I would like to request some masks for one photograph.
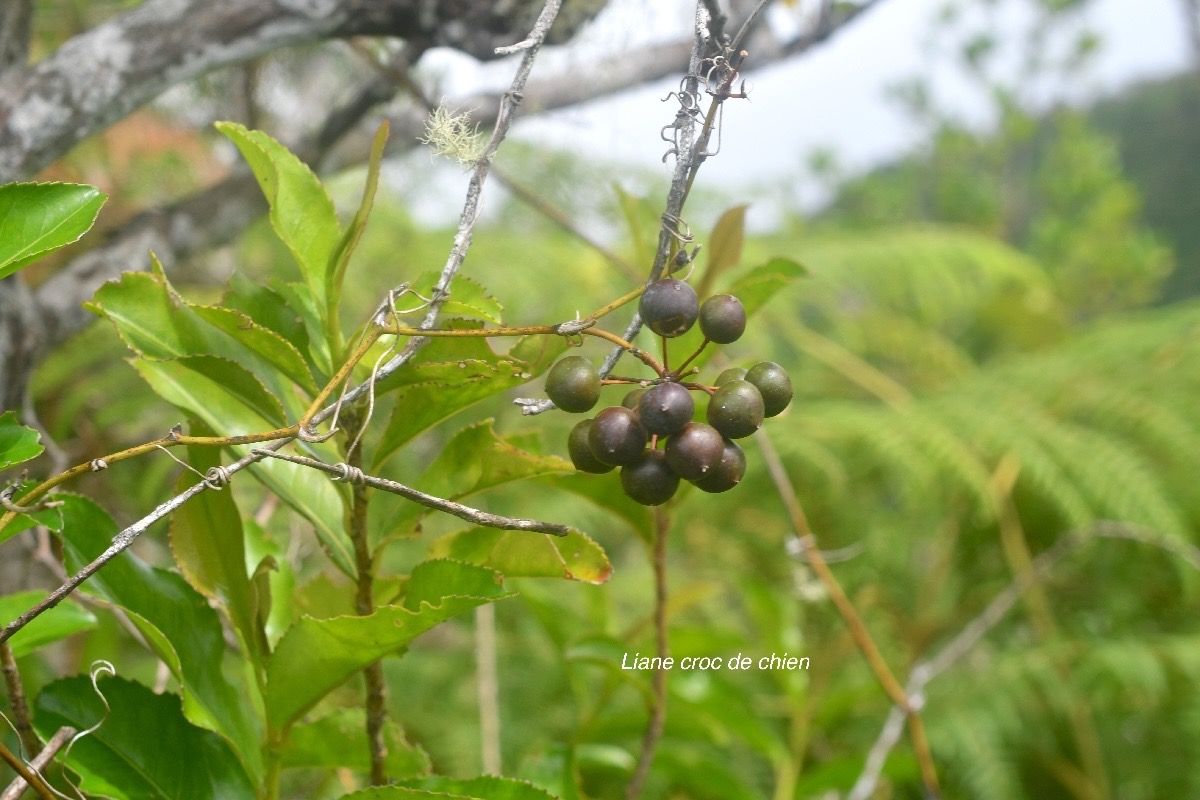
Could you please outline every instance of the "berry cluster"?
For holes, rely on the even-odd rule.
[[[544,387],[548,396],[560,409],[575,413],[588,412],[598,404],[602,383],[624,383],[640,385],[625,396],[620,406],[609,407],[575,425],[568,438],[568,452],[575,468],[588,473],[607,473],[619,466],[622,488],[632,500],[647,506],[661,505],[673,496],[684,478],[705,492],[718,493],[731,489],[743,478],[747,463],[742,449],[734,440],[749,436],[761,426],[764,418],[780,414],[791,401],[793,392],[788,372],[774,362],[762,362],[749,369],[732,368],[720,373],[712,387],[682,380],[697,371],[682,371],[699,353],[699,349],[674,372],[661,369],[656,380],[616,378],[603,381],[593,363],[583,356],[567,356],[551,368]],[[683,335],[698,322],[705,339],[701,349],[710,343],[727,344],[738,340],[746,326],[746,313],[741,301],[730,295],[715,295],[700,305],[694,288],[679,279],[665,278],[649,285],[641,297],[639,312],[646,326],[666,339]],[[696,410],[692,390],[707,394],[706,423],[693,421]]]

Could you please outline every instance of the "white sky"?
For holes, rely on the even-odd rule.
[[[911,146],[917,131],[897,105],[883,96],[886,85],[930,70],[924,45],[932,16],[946,0],[886,0],[832,40],[808,55],[751,75],[752,102],[727,102],[722,155],[705,164],[703,177],[712,183],[729,184],[768,180],[779,175],[780,168],[796,169],[815,147],[833,147],[843,165],[857,170],[876,164]],[[1083,21],[1101,35],[1101,52],[1082,86],[1073,87],[1072,95],[1089,96],[1112,90],[1133,81],[1179,70],[1189,59],[1178,0],[1094,0]],[[657,101],[678,82],[676,78],[644,89],[520,125],[519,136],[540,138],[562,147],[587,148],[599,156],[649,165],[659,164],[663,149],[657,132],[674,112]],[[673,14],[648,0],[622,0],[611,19],[599,20],[590,37],[604,42],[637,38],[634,32],[664,28],[646,24],[645,15],[655,6],[662,23],[679,34],[688,29],[691,2]],[[974,120],[983,120],[978,90],[960,81],[940,80],[936,88],[940,102]],[[1009,15],[1000,25],[1023,36],[1020,15]]]

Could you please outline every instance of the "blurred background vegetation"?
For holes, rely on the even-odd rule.
[[[834,152],[811,153],[808,170],[781,183],[819,182],[829,198],[817,211],[785,207],[777,229],[747,236],[739,269],[722,276],[717,287],[777,254],[800,260],[810,274],[773,298],[720,366],[776,360],[791,370],[798,398],[768,429],[823,549],[894,670],[903,676],[962,631],[1040,552],[1110,520],[1127,539],[1093,536],[1063,558],[977,646],[929,686],[924,714],[947,798],[1183,798],[1200,796],[1200,632],[1197,628],[1198,574],[1178,553],[1194,554],[1200,515],[1200,177],[1200,74],[1191,71],[1125,89],[1082,108],[1031,102],[1022,90],[1038,77],[1078,75],[1101,42],[1079,36],[1069,58],[1006,82],[989,65],[1003,53],[1041,47],[1038,41],[996,41],[949,16],[934,29],[995,110],[996,126],[978,130],[936,106],[919,75],[893,93],[926,132],[915,151],[865,175],[843,173]],[[734,493],[713,497],[690,491],[675,506],[670,546],[671,644],[673,655],[799,654],[812,659],[808,672],[670,673],[668,723],[646,796],[661,798],[830,798],[846,791],[859,773],[890,707],[805,561],[789,545],[794,533],[758,452],[751,445],[748,477]],[[574,760],[586,797],[620,798],[645,724],[647,674],[619,670],[623,652],[652,652],[652,585],[643,537],[648,517],[622,501],[610,477],[571,476],[494,491],[486,504],[499,512],[527,513],[533,496],[542,518],[570,520],[602,543],[616,569],[605,587],[531,580],[517,583],[521,597],[498,606],[502,767],[553,789],[563,761]],[[196,118],[233,115],[269,128],[288,116],[272,104],[346,55],[324,49],[282,55],[212,77],[130,117],[75,151],[42,177],[93,182],[112,194],[102,224],[115,227],[138,210],[202,186],[229,169],[228,155]],[[493,193],[465,269],[504,303],[509,325],[568,319],[628,290],[634,280],[510,193]],[[157,434],[177,421],[123,361],[124,347],[110,328],[98,325],[53,354],[37,373],[34,397],[40,420],[75,463]],[[462,618],[419,640],[407,657],[386,662],[393,713],[441,772],[475,775],[481,760],[471,619]],[[643,265],[664,192],[662,176],[515,141],[502,150],[498,166],[636,265]],[[454,232],[414,213],[431,190],[459,197],[460,181],[419,154],[395,165],[357,259],[353,319],[361,318],[392,283],[443,262]],[[101,614],[96,629],[23,664],[31,688],[102,656],[153,686],[157,665],[113,618]],[[461,413],[415,444],[392,470],[401,479],[418,474],[454,431],[484,416],[561,456],[571,419],[559,413],[523,419],[509,401],[541,391],[529,386],[504,400]],[[256,279],[293,269],[264,221],[223,251],[196,260],[189,296],[214,298],[231,269]],[[336,580],[316,557],[312,535],[281,510],[260,520],[297,567],[292,613],[330,608]],[[178,467],[165,457],[80,487],[128,522],[169,494]],[[46,48],[134,2],[39,2],[39,42]],[[921,797],[916,760],[904,742],[890,756],[874,798]],[[703,170],[688,218],[702,243],[720,211],[755,199],[705,184]],[[293,776],[296,797],[333,796],[340,777],[313,772]],[[435,522],[421,539],[395,545],[397,566],[417,561],[444,527]],[[1087,3],[1039,2],[1037,23],[1050,29]],[[339,208],[353,209],[362,175],[338,177]],[[140,551],[156,563],[171,559],[159,536]],[[51,260],[30,271],[34,282],[57,268]],[[726,111],[753,116],[753,104]]]

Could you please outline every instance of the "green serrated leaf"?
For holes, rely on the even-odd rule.
[[[176,293],[167,280],[160,263],[152,257],[153,272],[149,273],[124,273],[120,280],[103,285],[87,306],[113,323],[122,339],[132,349],[148,359],[172,359],[187,356],[218,356],[237,363],[260,375],[279,391],[291,385],[275,379],[277,371],[312,391],[314,384],[311,374],[298,351],[274,332],[256,324],[238,310],[199,306],[188,303]]]
[[[221,664],[225,645],[220,620],[203,596],[192,589],[180,575],[151,567],[127,551],[112,560],[86,583],[82,590],[123,608],[155,653],[166,663],[182,686],[189,716],[201,726],[220,732],[232,742],[252,775],[262,771],[256,726],[234,686],[223,675]],[[89,499],[64,494],[64,525],[62,534],[68,570],[75,573],[109,547],[118,529],[110,516]]]
[[[570,347],[567,337],[560,336],[530,335],[519,339],[517,343],[508,353],[512,357],[524,361],[527,365],[528,378],[537,377],[550,368]]]
[[[430,549],[431,557],[450,558],[490,567],[509,577],[547,577],[581,581],[596,584],[605,583],[613,570],[602,548],[584,533],[573,530],[565,537],[554,537],[486,528],[474,528],[444,536],[433,543]]]
[[[514,779],[494,776],[485,776],[467,779],[452,778],[444,776],[432,776],[421,779],[407,781],[403,784],[409,788],[417,788],[429,791],[486,800],[557,800],[552,795],[528,782]]]
[[[774,257],[765,263],[754,268],[739,276],[729,285],[725,291],[737,297],[745,307],[748,315],[758,311],[764,304],[794,281],[808,274],[808,270],[795,260],[783,257]]]
[[[487,321],[501,325],[501,314],[503,307],[495,297],[491,296],[481,284],[465,276],[457,276],[450,282],[449,295],[441,307],[443,314]],[[425,297],[431,297],[439,276],[436,271],[425,271],[412,281],[411,290]],[[403,301],[411,299],[407,295],[398,301],[398,308],[403,308]]]
[[[5,411],[0,417],[0,470],[6,469],[17,464],[30,460],[41,454],[44,449],[40,444],[38,432],[19,423],[15,411]]]
[[[285,415],[281,404],[254,376],[239,364],[216,356],[192,356],[163,361],[133,360],[133,366],[160,396],[207,422],[209,426],[227,436],[262,433],[285,426]]]
[[[340,800],[473,800],[467,796],[442,792],[434,792],[418,789],[407,788],[396,786],[386,786],[384,787],[375,787],[341,796]]]
[[[329,320],[324,314],[329,298],[328,291],[342,234],[332,202],[322,185],[310,169],[285,147],[263,132],[250,130],[234,122],[217,122],[216,127],[234,142],[251,168],[270,206],[270,218],[273,229],[294,256],[324,322]]]
[[[290,306],[284,296],[274,289],[251,280],[236,271],[231,278],[231,289],[222,299],[222,306],[239,311],[249,317],[259,325],[273,331],[290,344],[312,364],[309,348],[308,332],[300,312]]]
[[[44,645],[95,627],[97,623],[96,617],[91,612],[72,601],[67,600],[45,611],[31,621],[11,638],[8,643],[15,657],[20,658],[30,654]],[[27,591],[0,596],[0,626],[6,625],[45,599],[45,591]]]
[[[183,715],[179,696],[153,693],[149,688],[122,678],[100,678],[98,688],[105,698],[98,696],[88,676],[77,676],[48,684],[39,694],[34,705],[34,727],[46,739],[64,725],[83,731],[102,722],[96,730],[74,742],[65,758],[66,765],[79,774],[81,787],[86,793],[126,800],[209,800],[213,798],[254,798],[255,789],[229,743],[214,733],[189,724]]]
[[[707,257],[706,267],[696,288],[699,297],[703,299],[708,297],[717,279],[722,273],[735,266],[740,262],[744,239],[744,222],[747,203],[729,209],[723,213],[715,225],[705,250]]]
[[[266,403],[270,395],[256,396],[252,377],[234,364],[224,364],[219,371],[207,372],[209,359],[178,359],[173,361],[135,361],[134,366],[158,394],[202,421],[210,428],[228,436],[260,433],[278,428],[277,422],[263,416],[254,406]],[[255,467],[251,473],[289,505],[313,523],[328,554],[338,568],[350,575],[354,574],[353,550],[342,523],[343,503],[341,495],[324,474],[268,458]],[[241,456],[249,452],[249,445],[230,448]],[[230,383],[217,379],[218,374],[227,376]],[[275,420],[281,420],[283,410],[279,410]]]
[[[561,800],[583,800],[579,787],[580,779],[575,766],[574,747],[563,744],[554,744],[544,750],[524,759],[517,774],[518,779],[527,780]]]
[[[556,456],[539,456],[518,448],[495,433],[492,419],[463,428],[447,443],[438,457],[417,482],[417,488],[443,498],[460,499],[512,481],[545,475],[575,472],[570,463]],[[419,518],[430,511],[414,502],[395,505],[395,515],[387,520],[372,519],[372,545],[376,546],[392,536],[404,536]]]
[[[453,382],[431,381],[405,387],[397,392],[396,404],[384,433],[380,438],[373,458],[374,468],[378,469],[401,448],[419,434],[477,402],[524,383],[525,379],[520,367],[511,367],[506,371],[502,368],[480,367],[478,362],[474,362],[470,368],[462,370],[463,375]]]
[[[23,531],[36,526],[43,526],[53,531],[60,531],[62,526],[62,518],[60,509],[55,507],[41,509],[28,514],[15,514],[13,518],[0,532],[0,544]],[[25,481],[12,496],[19,499],[37,484],[33,481]]]
[[[148,358],[163,359],[212,354],[216,351],[216,332],[210,330],[189,312],[185,303],[158,274],[139,272],[125,272],[118,280],[105,283],[85,306],[113,323],[122,339],[131,349]]]
[[[290,732],[282,757],[284,768],[299,768],[352,769],[367,773],[371,768],[364,713],[361,709],[343,709],[311,722],[295,725]],[[400,726],[389,720],[384,725],[384,740],[386,748],[385,771],[391,780],[410,778],[428,774],[430,767],[429,756],[419,747],[408,743]]]
[[[296,314],[303,326],[309,346],[308,352],[319,381],[333,374],[331,349],[325,335],[321,313],[309,287],[301,282],[287,283],[280,281],[272,281],[271,290],[284,299],[286,306]]]
[[[213,306],[191,306],[197,315],[209,324],[229,335],[247,349],[262,357],[264,361],[278,369],[291,380],[313,393],[318,390],[308,366],[300,352],[288,341],[270,329],[259,325],[243,313],[232,309]]]
[[[568,491],[584,498],[626,522],[644,541],[649,542],[653,540],[652,518],[646,507],[638,504],[626,496],[613,475],[592,475],[576,472],[555,480],[555,488]]]
[[[0,279],[16,272],[44,255],[78,240],[92,227],[107,196],[93,186],[63,183],[11,183],[0,187]]]
[[[375,198],[383,154],[390,127],[389,122],[385,120],[378,129],[373,141],[368,161],[366,181],[362,198],[358,209],[349,227],[339,243],[334,259],[334,266],[329,274],[326,290],[328,301],[328,316],[334,321],[333,328],[337,328],[338,309],[340,305],[341,290],[347,268],[351,257],[363,235]]]
[[[269,648],[258,609],[258,593],[247,573],[243,530],[240,514],[230,491],[206,491],[182,506],[171,517],[168,537],[171,549],[181,573],[191,586],[220,607],[228,617],[244,649],[253,661],[264,667]],[[220,449],[208,447],[190,447],[188,451],[188,462],[202,474],[221,464]],[[176,482],[176,491],[180,492],[195,483],[195,476],[184,472]],[[197,422],[190,431],[195,435],[213,435],[210,429],[197,430]]]
[[[302,618],[291,627],[276,646],[267,674],[266,713],[270,730],[284,732],[324,696],[369,664],[404,647],[417,636],[444,621],[480,605],[511,596],[503,587],[498,573],[472,565],[441,562],[427,562],[416,567],[409,582],[409,591],[417,594],[403,606],[383,606],[368,616],[347,616],[321,620]],[[426,576],[436,571],[436,580]]]

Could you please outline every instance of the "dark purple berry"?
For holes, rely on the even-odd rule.
[[[720,461],[726,441],[716,429],[706,424],[692,422],[667,440],[665,451],[667,462],[680,477],[693,481],[705,478]]]
[[[604,409],[594,419],[588,433],[588,441],[591,452],[602,463],[619,466],[630,464],[638,460],[645,449],[648,439],[648,434],[632,410],[618,406]]]
[[[667,464],[662,451],[654,450],[645,450],[644,457],[633,463],[622,467],[620,474],[621,484],[626,494],[637,503],[649,506],[661,505],[671,498],[678,489],[680,479]]]
[[[675,337],[687,332],[696,321],[699,311],[697,295],[691,286],[677,279],[667,278],[651,283],[642,294],[639,306],[639,313],[644,323],[654,332],[665,337]]]
[[[689,391],[679,383],[667,382],[650,387],[640,399],[638,407],[638,414],[642,424],[650,434],[666,436],[676,433],[692,420],[694,409],[694,401]]]
[[[718,464],[702,479],[694,482],[695,486],[703,491],[710,493],[719,493],[727,491],[737,485],[744,476],[746,468],[746,461],[744,453],[740,447],[732,441],[726,440],[722,456]]]

